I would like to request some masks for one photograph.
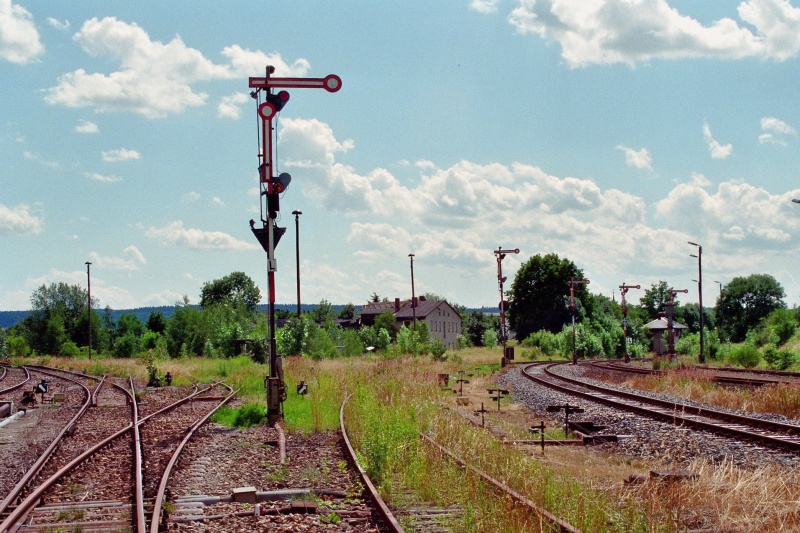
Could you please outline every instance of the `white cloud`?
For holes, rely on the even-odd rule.
[[[763,117],[760,122],[763,133],[759,137],[759,143],[771,143],[785,146],[788,144],[787,137],[798,137],[798,131],[783,121],[774,117]]]
[[[19,65],[25,65],[44,53],[44,47],[41,42],[39,33],[33,21],[32,15],[23,7],[14,3],[10,0],[0,0],[0,58]]]
[[[646,148],[642,148],[638,151],[623,145],[618,145],[616,149],[621,150],[625,153],[626,163],[628,166],[653,171],[652,162],[652,156]]]
[[[733,152],[732,144],[722,145],[713,138],[710,128],[706,122],[703,128],[703,134],[711,157],[715,159],[725,159],[730,156]]]
[[[52,169],[58,168],[59,166],[58,162],[44,159],[40,154],[28,151],[23,151],[23,157],[27,160],[34,161],[42,165]]]
[[[83,119],[78,122],[74,128],[76,132],[81,133],[85,133],[90,134],[97,133],[99,130],[98,125],[90,121],[84,120]]]
[[[13,207],[9,207],[0,203],[0,236],[35,234],[41,233],[44,225],[44,219],[31,213],[31,208],[23,203]]]
[[[85,69],[78,69],[60,76],[58,85],[45,91],[45,102],[72,107],[90,107],[99,112],[120,111],[138,113],[150,118],[161,118],[171,113],[178,113],[189,107],[204,105],[208,97],[207,93],[194,91],[193,84],[207,80],[238,78],[262,71],[267,63],[276,67],[276,76],[302,76],[309,68],[308,62],[300,59],[289,65],[279,55],[247,50],[235,45],[224,48],[221,53],[228,59],[229,64],[215,64],[196,49],[187,46],[178,35],[167,43],[152,40],[145,30],[134,23],[123,22],[113,17],[93,18],[85,22],[74,38],[88,55],[103,57],[120,64],[120,70],[109,73],[87,73]],[[232,113],[228,106],[225,112]]]
[[[689,183],[679,184],[662,200],[656,204],[656,212],[669,226],[689,232],[701,230],[711,239],[717,241],[736,241],[740,254],[741,247],[766,248],[779,246],[800,232],[800,218],[793,210],[791,199],[800,196],[800,189],[777,195],[771,194],[767,190],[745,183],[731,181],[722,183],[713,191],[713,184],[702,176],[695,175]]]
[[[150,227],[145,233],[146,237],[155,238],[165,245],[180,246],[200,250],[230,250],[234,251],[245,250],[260,250],[259,245],[239,240],[224,232],[212,231],[206,231],[194,228],[185,228],[182,221],[174,221],[161,228]]]
[[[62,22],[52,17],[47,17],[46,22],[51,26],[59,30],[68,30],[70,27],[70,21],[66,20]]]
[[[201,198],[201,194],[197,192],[191,191],[191,192],[184,194],[181,199],[184,202],[195,202],[200,200]]]
[[[83,174],[88,178],[98,182],[107,183],[113,183],[122,182],[124,179],[118,176],[108,175],[104,175],[97,173],[86,172],[88,173]]]
[[[218,197],[214,196],[211,200],[212,205],[220,207],[224,207],[225,205],[224,201]]]
[[[498,10],[498,6],[499,0],[471,0],[469,4],[469,8],[477,12],[487,14],[496,12]]]
[[[795,56],[800,50],[800,9],[791,6],[787,0],[749,0],[741,3],[737,11],[742,24],[730,18],[722,18],[706,26],[670,6],[666,0],[520,0],[520,5],[510,13],[509,20],[521,33],[534,34],[544,39],[558,41],[562,50],[562,56],[572,69],[593,64],[625,63],[630,65],[655,59],[672,59],[696,57],[708,57],[724,59],[739,59],[747,57],[759,57],[782,61]]]
[[[239,119],[242,111],[241,106],[250,99],[248,95],[244,93],[236,93],[222,97],[217,107],[218,113],[218,117],[223,118]]]
[[[124,248],[122,257],[102,256],[95,252],[91,252],[89,255],[90,262],[96,267],[115,270],[132,271],[138,270],[143,265],[148,263],[136,246],[132,245]]]
[[[129,160],[137,160],[141,159],[141,155],[138,151],[122,148],[116,149],[102,152],[101,155],[103,160],[107,162],[117,162]]]

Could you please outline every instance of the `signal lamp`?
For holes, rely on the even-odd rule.
[[[276,111],[277,112],[281,111],[286,104],[289,100],[290,96],[288,92],[283,90],[275,94],[269,93],[266,98],[266,101],[273,105]]]

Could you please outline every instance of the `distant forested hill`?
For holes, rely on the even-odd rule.
[[[174,306],[160,306],[158,307],[145,307],[132,309],[116,310],[111,310],[112,317],[115,322],[118,320],[119,316],[125,313],[134,313],[142,322],[146,321],[152,311],[161,311],[167,319],[173,315],[175,308]],[[29,311],[0,311],[0,327],[5,328],[9,328],[29,315]],[[499,314],[499,308],[480,307],[482,308],[467,308],[467,311],[471,312],[475,311],[488,314]],[[276,309],[286,310],[293,313],[296,312],[296,304],[276,304]],[[315,310],[319,306],[316,304],[301,304],[301,311],[303,313]],[[259,310],[266,312],[268,309],[268,305],[259,305]],[[342,305],[332,305],[333,309],[337,312],[344,306]],[[102,309],[95,310],[101,314],[105,311]]]

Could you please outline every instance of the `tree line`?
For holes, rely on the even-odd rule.
[[[525,355],[571,355],[574,348],[579,356],[621,357],[626,350],[633,356],[646,356],[653,339],[645,324],[664,314],[670,295],[668,281],[660,281],[645,289],[636,303],[630,296],[627,303],[627,336],[623,333],[621,301],[590,292],[587,285],[576,285],[574,307],[575,333],[573,337],[568,281],[583,279],[585,273],[570,260],[553,254],[535,255],[521,266],[507,294],[509,325]],[[256,310],[262,294],[252,279],[241,271],[203,284],[199,307],[189,305],[188,296],[176,304],[172,316],[166,318],[160,310],[153,310],[144,321],[131,312],[113,318],[110,308],[98,309],[98,301],[92,301],[91,332],[93,352],[118,357],[133,357],[146,352],[159,357],[229,357],[245,352],[260,361],[266,357],[269,330],[266,315]],[[798,310],[786,308],[784,290],[773,277],[764,273],[735,278],[723,287],[714,305],[702,309],[706,355],[755,364],[762,358],[775,367],[789,367],[795,356],[784,347],[798,327]],[[445,347],[433,340],[423,321],[416,328],[398,327],[390,310],[378,316],[373,326],[342,327],[343,319],[352,324],[358,317],[358,308],[351,302],[337,310],[324,299],[314,310],[297,315],[278,309],[277,347],[280,355],[304,355],[316,358],[359,355],[371,350],[390,354],[411,353],[444,357]],[[88,353],[89,329],[88,291],[75,284],[55,283],[38,287],[31,296],[31,311],[27,317],[6,331],[0,330],[0,356],[57,355],[72,357]],[[500,340],[499,317],[452,304],[462,316],[462,330],[458,340],[459,348],[474,346],[496,346]],[[675,347],[680,354],[695,355],[699,352],[700,306],[675,300],[676,320],[689,328]],[[442,299],[436,294],[426,294],[428,300]],[[370,300],[381,301],[375,292]]]
[[[269,328],[266,314],[258,311],[261,294],[253,280],[243,272],[235,272],[202,285],[199,307],[190,305],[188,297],[177,303],[171,316],[166,317],[161,310],[152,310],[146,320],[142,320],[134,313],[122,313],[115,320],[109,308],[99,309],[98,301],[93,298],[90,315],[87,289],[62,282],[39,286],[31,296],[31,311],[28,316],[7,330],[0,329],[0,357],[37,355],[86,356],[89,350],[90,322],[92,350],[95,354],[126,358],[145,353],[174,358],[192,356],[229,357],[245,353],[262,362],[267,356]],[[285,310],[276,310],[279,327],[276,333],[278,353],[282,355],[305,355],[316,358],[360,355],[369,350],[391,353],[429,354],[435,357],[444,357],[445,347],[441,342],[432,338],[425,322],[419,321],[415,328],[397,327],[393,314],[388,312],[378,316],[373,326],[343,327],[342,322],[349,326],[358,318],[358,308],[350,302],[337,310],[325,299],[312,310],[298,316]],[[464,317],[464,332],[461,345],[497,345],[497,318],[457,307]],[[436,294],[426,294],[430,300],[441,299]]]
[[[574,308],[576,332],[573,338],[568,280],[584,280],[585,274],[574,262],[554,254],[532,256],[518,271],[509,292],[509,323],[523,347],[531,348],[545,355],[570,355],[574,347],[579,356],[621,357],[626,349],[635,356],[646,355],[652,343],[652,335],[646,324],[663,316],[670,298],[668,281],[660,281],[645,289],[637,304],[629,295],[627,303],[627,339],[622,328],[623,311],[621,301],[589,292],[587,285],[576,285],[574,295]],[[736,277],[722,287],[715,303],[702,309],[706,355],[714,358],[731,356],[732,361],[754,365],[763,356],[771,366],[788,367],[794,355],[782,348],[797,330],[800,309],[788,309],[784,301],[785,293],[780,283],[769,274],[753,274],[748,276]],[[700,307],[694,303],[682,304],[676,297],[674,320],[687,326],[688,332],[677,342],[676,351],[688,355],[699,355]]]

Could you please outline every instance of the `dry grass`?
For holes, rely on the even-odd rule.
[[[777,414],[800,420],[800,384],[790,383],[770,384],[751,390],[719,386],[711,380],[707,371],[681,369],[658,376],[636,375],[627,379],[623,384],[632,388],[671,395],[719,406],[752,412]]]

